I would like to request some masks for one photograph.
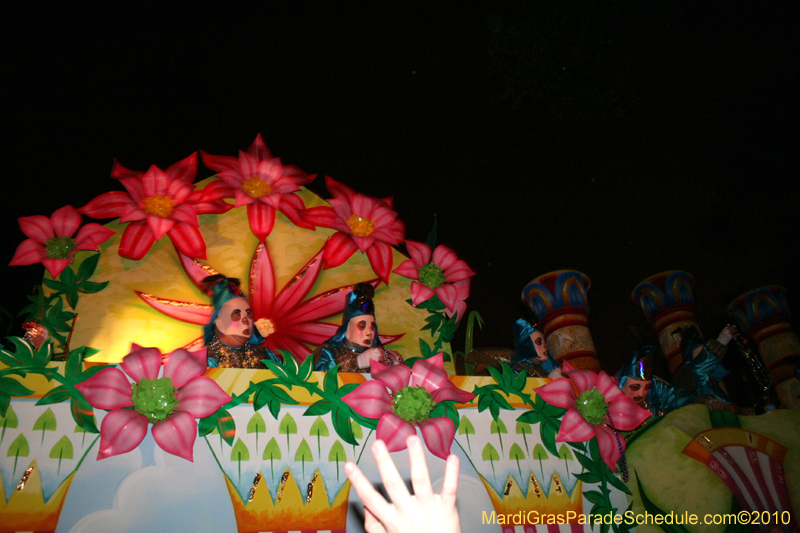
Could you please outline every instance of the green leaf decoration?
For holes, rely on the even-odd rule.
[[[469,438],[469,435],[475,435],[475,428],[466,415],[460,417],[460,423],[458,429],[458,435],[466,435],[467,440],[469,449],[471,454],[471,446]]]
[[[363,433],[362,426],[355,420],[351,420],[350,423],[351,430],[354,440],[363,438]],[[354,457],[356,452],[355,447],[356,449],[357,441],[356,444],[352,444]]]
[[[43,444],[44,435],[46,431],[55,431],[57,427],[56,417],[50,408],[47,408],[43,414],[39,416],[34,424],[33,431],[42,430],[41,444]]]
[[[542,479],[544,479],[543,467],[542,460],[546,459],[549,457],[544,447],[538,442],[534,447],[532,454],[532,458],[538,460],[540,464],[540,470],[542,474]]]
[[[637,484],[641,499],[646,511],[653,515],[665,515],[666,513],[655,504],[647,495],[642,485],[638,475],[637,476]],[[677,524],[661,524],[660,526],[666,533],[688,533],[688,530],[683,525]]]
[[[504,453],[503,449],[502,434],[508,434],[507,428],[499,417],[498,419],[492,421],[490,427],[490,434],[497,434],[498,436],[501,449],[501,452]]]
[[[301,461],[302,467],[303,477],[305,477],[304,465],[306,461],[313,461],[313,456],[310,448],[306,440],[302,439],[300,444],[297,449],[294,459],[296,461]]]
[[[324,387],[324,391],[327,393],[335,393],[338,389],[338,371],[340,367],[336,366],[328,371],[325,376],[323,383]]]
[[[247,433],[249,434],[256,433],[256,451],[255,449],[256,457],[258,454],[258,438],[260,433],[265,433],[266,429],[266,425],[264,420],[260,413],[255,412],[248,423],[247,428]]]
[[[329,437],[329,430],[326,424],[322,418],[318,416],[314,423],[312,425],[309,432],[309,436],[316,436],[318,444],[318,456],[322,457],[321,456],[321,452],[320,437],[322,436]]]
[[[72,396],[72,391],[63,385],[61,385],[52,389],[36,402],[36,405],[48,405],[69,400]]]
[[[347,460],[346,452],[341,442],[337,439],[332,446],[328,456],[328,462],[336,462],[337,466],[337,483],[340,479],[339,463]]]
[[[332,419],[334,430],[342,440],[349,444],[354,445],[358,444],[353,434],[350,417],[350,409],[346,409],[341,406],[337,406],[333,411],[332,415]]]
[[[31,394],[34,392],[29,389],[13,378],[4,376],[5,377],[0,377],[0,390],[4,396],[26,396]]]
[[[96,420],[92,406],[82,397],[78,398],[72,398],[70,404],[72,416],[76,423],[86,431],[91,433],[98,434],[99,430],[96,424]]]
[[[236,432],[235,421],[224,406],[214,414],[199,421],[199,435],[204,436],[209,435],[215,430],[219,433],[221,437],[229,446],[233,445]]]
[[[325,400],[320,400],[310,406],[303,414],[303,416],[318,416],[326,414],[332,410],[335,405],[333,402]]]
[[[4,439],[5,433],[7,428],[18,428],[18,419],[13,407],[9,406],[4,415],[0,416],[0,426],[2,427],[2,431],[0,433],[0,444],[1,446]]]
[[[78,302],[78,294],[81,293],[89,294],[96,293],[108,286],[109,282],[92,282],[88,280],[93,276],[96,269],[100,254],[90,254],[81,264],[78,269],[77,274],[69,265],[62,271],[57,281],[44,278],[43,283],[49,288],[55,291],[55,296],[65,296],[69,305],[75,310]]]
[[[287,443],[287,449],[291,449],[289,442],[289,434],[297,434],[297,426],[295,421],[291,415],[287,413],[280,422],[279,427],[279,434],[286,435]]]
[[[50,452],[50,458],[59,460],[57,474],[60,475],[60,467],[63,459],[73,459],[73,447],[71,442],[65,435],[62,438],[58,440]]]
[[[566,444],[562,443],[558,450],[558,457],[564,460],[566,468],[567,476],[571,475],[570,474],[569,469],[569,465],[568,461],[575,459],[572,453],[566,445]]]
[[[434,407],[430,412],[430,417],[437,417],[444,416],[452,420],[455,428],[460,426],[459,414],[452,401],[443,401]]]
[[[261,459],[270,460],[271,474],[274,481],[274,459],[280,460],[282,456],[280,449],[274,437],[270,439],[265,449]]]
[[[19,456],[20,457],[28,457],[30,453],[29,445],[27,440],[23,434],[20,434],[11,444],[7,452],[7,457],[15,457],[12,477],[16,479],[16,469]]]
[[[531,453],[527,442],[527,435],[532,433],[532,429],[530,424],[525,422],[518,421],[516,422],[516,426],[515,430],[516,434],[522,434],[527,453]]]
[[[238,472],[239,482],[241,482],[241,461],[250,461],[250,456],[249,451],[247,447],[240,438],[236,438],[236,442],[232,448],[231,453],[231,461],[238,461]]]
[[[500,457],[497,451],[491,444],[492,443],[487,443],[482,451],[482,461],[490,461],[492,467],[493,475],[496,479],[495,469],[493,464],[495,460],[499,460]]]
[[[509,454],[509,459],[515,460],[517,464],[520,477],[520,481],[522,478],[521,468],[519,461],[524,460],[526,456],[522,449],[515,442],[510,449]]]

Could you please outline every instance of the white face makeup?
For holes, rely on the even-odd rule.
[[[639,406],[643,406],[652,385],[652,380],[639,380],[628,377],[625,382],[622,388],[623,393],[635,401]]]
[[[547,361],[547,344],[544,335],[540,332],[536,331],[530,335],[532,341],[537,352],[537,356],[536,360],[540,363]]]
[[[348,341],[352,344],[367,347],[371,347],[376,334],[377,327],[374,316],[369,315],[362,315],[350,319],[345,336]]]
[[[224,304],[220,310],[214,324],[221,334],[232,337],[243,342],[250,338],[252,331],[252,312],[249,304],[247,300],[243,298],[233,298]]]

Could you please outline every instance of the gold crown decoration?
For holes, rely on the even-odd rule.
[[[2,518],[0,525],[0,532],[30,531],[45,532],[51,532],[55,531],[64,502],[75,472],[71,473],[60,485],[48,501],[44,502],[40,475],[36,461],[32,461],[26,470],[10,496],[7,504],[1,476],[0,480],[0,514]]]
[[[330,505],[322,476],[317,469],[308,487],[301,491],[288,467],[284,472],[276,492],[276,497],[274,503],[264,476],[258,475],[247,502],[243,500],[236,488],[226,475],[226,483],[233,507],[239,533],[248,533],[270,531],[286,531],[289,524],[293,530],[345,530],[350,486],[350,482],[346,481]]]
[[[522,490],[513,476],[509,475],[502,495],[497,493],[491,485],[480,475],[482,481],[490,497],[493,508],[498,515],[510,515],[522,512],[524,514],[535,509],[540,514],[560,514],[565,515],[569,512],[574,512],[576,516],[581,515],[583,511],[582,481],[578,480],[570,493],[564,486],[557,473],[553,471],[549,492],[545,492],[533,473],[529,476],[527,495],[523,494]]]

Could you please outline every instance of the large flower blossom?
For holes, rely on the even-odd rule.
[[[411,369],[404,365],[386,366],[375,361],[371,361],[371,375],[374,379],[358,386],[355,390],[343,397],[343,401],[361,416],[380,419],[377,426],[377,438],[384,441],[390,452],[406,449],[406,439],[415,433],[418,426],[429,451],[444,460],[448,457],[455,434],[454,422],[448,417],[430,417],[430,411],[439,403],[450,400],[460,403],[472,401],[474,395],[458,388],[449,381],[443,365],[443,357],[441,353],[433,357],[416,361]]]
[[[157,348],[145,348],[133,343],[131,351],[120,364],[125,373],[116,368],[106,368],[76,386],[92,406],[110,411],[104,418],[101,425],[101,440],[97,460],[131,451],[139,445],[146,435],[149,424],[153,423],[152,434],[155,441],[165,451],[191,461],[193,460],[193,447],[197,434],[196,418],[204,418],[213,414],[232,399],[212,379],[202,376],[206,369],[205,357],[182,349],[176,350],[164,357],[169,359],[161,374],[162,354]],[[134,380],[132,385],[125,374]]]
[[[256,248],[249,271],[249,298],[255,326],[265,339],[264,345],[274,351],[287,350],[300,360],[304,360],[312,351],[310,345],[320,345],[335,334],[338,326],[322,320],[341,313],[348,293],[353,290],[353,285],[338,287],[307,299],[322,270],[322,250],[310,259],[290,280],[282,289],[277,290],[274,266],[266,243],[261,243]],[[137,291],[138,295],[150,305],[166,315],[192,324],[205,325],[210,319],[214,309],[210,305],[170,300]],[[202,279],[217,272],[201,262],[184,256],[179,256],[181,263],[189,277],[197,287],[202,289]],[[400,339],[401,335],[380,335],[380,339],[385,345]],[[376,278],[369,281],[374,287],[380,283]]]
[[[9,265],[27,265],[41,262],[55,280],[72,260],[78,250],[98,250],[98,245],[107,241],[115,232],[97,223],[89,223],[80,228],[81,216],[72,206],[65,206],[55,211],[49,218],[41,215],[18,218],[20,228],[28,238],[19,245]]]
[[[324,258],[326,269],[341,265],[351,257],[357,250],[366,253],[373,271],[387,284],[393,263],[392,245],[404,243],[405,228],[403,223],[397,219],[397,213],[391,209],[393,198],[375,199],[355,192],[348,187],[326,176],[326,186],[334,198],[328,200],[330,207],[326,206],[307,208],[303,214],[303,218],[313,225],[335,229],[338,232],[331,236],[326,245]]]
[[[206,166],[218,172],[217,176],[227,186],[218,188],[219,198],[235,197],[235,207],[247,205],[248,218],[251,230],[260,242],[264,242],[273,229],[277,210],[279,210],[296,225],[313,230],[314,226],[301,219],[301,212],[305,207],[301,199],[294,193],[300,190],[300,186],[312,182],[315,176],[309,176],[299,168],[292,166],[283,166],[279,158],[273,158],[259,134],[246,152],[239,151],[239,158],[227,156],[215,156],[201,151],[202,160]]]
[[[128,192],[112,191],[96,197],[77,211],[94,218],[120,218],[121,223],[130,222],[122,236],[119,251],[120,256],[135,260],[142,259],[155,242],[167,234],[181,253],[191,257],[206,258],[206,246],[199,229],[197,214],[223,212],[230,207],[210,197],[215,188],[194,191],[192,183],[196,175],[197,165],[196,153],[170,166],[165,172],[153,164],[147,172],[134,171],[124,168],[116,160],[111,176],[119,180]]]
[[[445,306],[447,315],[452,316],[457,313],[459,319],[463,318],[466,308],[465,300],[469,293],[469,278],[476,275],[463,260],[459,260],[456,255],[450,248],[440,245],[432,252],[426,244],[407,240],[405,244],[411,258],[400,264],[394,271],[397,274],[414,280],[411,285],[412,304],[416,306],[436,295]]]
[[[602,371],[598,374],[590,370],[574,370],[566,372],[569,377],[559,378],[535,390],[548,404],[568,409],[562,420],[555,442],[584,442],[596,437],[602,459],[612,471],[616,471],[616,464],[625,448],[625,440],[609,426],[619,431],[630,431],[637,427],[652,414],[648,410],[642,408],[622,392],[612,378]]]

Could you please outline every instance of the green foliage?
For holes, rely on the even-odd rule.
[[[79,293],[90,294],[96,293],[104,289],[108,286],[109,282],[93,282],[88,280],[93,276],[97,266],[100,254],[92,254],[83,261],[76,272],[69,266],[64,269],[60,275],[58,281],[44,278],[42,283],[55,292],[51,297],[59,297],[64,295],[69,305],[74,309],[77,307]]]
[[[496,477],[493,461],[501,459],[497,451],[491,444],[492,443],[487,443],[482,451],[482,457],[483,461],[490,461],[492,466],[493,476]]]
[[[45,297],[44,292],[41,286],[37,286],[34,290],[34,294],[27,297],[31,303],[20,311],[19,316],[26,315],[25,320],[34,320],[46,328],[52,337],[59,342],[62,346],[66,345],[66,338],[72,328],[72,324],[76,316],[76,313],[68,312],[63,310],[63,301],[61,297],[55,294]]]
[[[256,433],[256,450],[255,452],[258,456],[258,438],[260,433],[264,433],[266,430],[266,426],[265,422],[263,418],[259,412],[255,412],[253,416],[250,419],[247,426],[247,433],[249,434]]]
[[[249,451],[247,447],[241,439],[236,439],[236,442],[232,448],[231,453],[231,461],[238,461],[238,470],[239,482],[241,482],[241,461],[250,461],[250,456]]]
[[[274,437],[270,439],[270,440],[265,448],[262,458],[265,460],[270,459],[271,473],[274,480],[274,460],[276,459],[280,460],[282,456],[280,449]]]
[[[667,514],[664,510],[660,509],[648,496],[645,491],[640,479],[637,474],[637,485],[642,502],[647,512],[653,515],[663,515]],[[660,526],[666,533],[688,533],[688,529],[680,524],[661,524]],[[600,507],[604,509],[606,507]]]
[[[509,454],[509,459],[515,460],[517,464],[520,477],[520,481],[522,478],[521,468],[519,462],[519,461],[525,459],[526,455],[518,445],[518,444],[514,443],[510,449]]]
[[[469,435],[475,435],[475,429],[473,425],[467,416],[461,416],[460,423],[458,427],[458,435],[466,435],[467,440],[469,449],[471,454],[471,446],[469,438]]]
[[[2,431],[0,434],[0,446],[4,439],[5,433],[7,428],[18,428],[18,419],[16,414],[13,408],[9,405],[4,415],[0,415],[0,422],[2,422]]]
[[[494,420],[498,419],[500,409],[509,410],[514,410],[504,396],[518,396],[524,403],[531,404],[531,396],[523,391],[526,384],[526,376],[522,371],[519,375],[515,376],[510,366],[506,362],[501,362],[501,370],[490,367],[489,371],[495,382],[495,383],[474,388],[473,392],[478,398],[478,408],[480,413],[488,408]]]
[[[321,456],[321,450],[320,437],[322,436],[329,437],[329,430],[327,426],[322,418],[318,416],[314,423],[312,425],[310,429],[309,435],[312,436],[316,435],[318,443],[318,455]]]
[[[33,426],[33,431],[40,430],[42,431],[41,445],[43,442],[45,431],[55,431],[57,427],[57,423],[56,418],[54,414],[50,408],[47,408],[43,414],[39,416]]]
[[[340,479],[339,468],[339,463],[347,460],[346,453],[344,448],[340,441],[337,439],[332,446],[328,456],[328,462],[337,462],[337,483]]]
[[[306,440],[302,439],[300,444],[297,449],[294,459],[296,461],[301,461],[302,467],[303,475],[305,478],[304,466],[306,461],[313,461],[313,456],[310,448]]]
[[[24,435],[25,434],[20,434],[11,444],[7,452],[7,457],[13,457],[11,456],[22,457],[26,457],[30,455],[30,450],[28,442]]]
[[[60,467],[63,459],[73,459],[73,447],[71,441],[66,436],[62,436],[62,438],[58,440],[51,450],[49,456],[54,459],[58,458],[59,462],[57,471],[60,476]]]
[[[555,440],[557,434],[560,428],[561,419],[567,410],[547,404],[541,397],[537,395],[533,404],[533,409],[525,412],[517,418],[517,422],[522,422],[530,424],[539,424],[540,435],[541,439],[548,451],[554,455],[558,455]]]

